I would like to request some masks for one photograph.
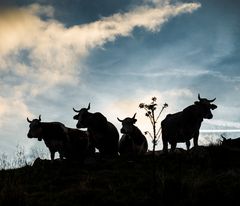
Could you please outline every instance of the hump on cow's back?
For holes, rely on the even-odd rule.
[[[99,127],[103,127],[102,126],[107,124],[107,122],[108,122],[106,117],[102,114],[99,112],[96,113],[95,112],[91,120],[92,125]]]

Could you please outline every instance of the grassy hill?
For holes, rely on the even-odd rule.
[[[240,189],[240,150],[234,149],[224,148],[220,146],[209,146],[196,149],[189,152],[178,152],[166,155],[161,154],[155,157],[155,164],[151,155],[135,159],[127,159],[120,157],[112,160],[108,159],[87,159],[83,165],[77,162],[63,161],[64,162],[56,161],[52,163],[48,160],[43,160],[37,159],[33,165],[17,169],[7,170],[0,171],[0,206],[10,205],[19,206],[60,206],[68,205],[72,206],[79,205],[180,205],[239,205]]]

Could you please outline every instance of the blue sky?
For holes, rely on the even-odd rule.
[[[150,129],[150,125],[143,112],[137,106],[142,102],[149,103],[152,96],[157,96],[160,108],[163,103],[167,102],[170,106],[163,112],[162,119],[168,114],[180,111],[197,100],[197,94],[211,99],[216,97],[217,109],[213,111],[214,119],[203,122],[202,130],[240,130],[239,102],[240,82],[240,23],[239,2],[235,0],[201,0],[197,1],[159,0],[131,0],[127,1],[115,0],[69,0],[47,0],[29,1],[12,0],[0,2],[0,151],[7,153],[15,152],[17,144],[24,145],[27,151],[35,145],[43,144],[27,138],[28,124],[25,117],[34,118],[41,114],[43,121],[60,121],[70,127],[75,127],[76,123],[72,118],[74,114],[72,107],[79,109],[86,106],[91,102],[91,112],[101,111],[118,129],[122,126],[117,120],[117,116],[122,119],[137,112],[137,125],[143,131]],[[199,141],[204,142],[204,134]]]

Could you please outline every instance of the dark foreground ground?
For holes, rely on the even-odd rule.
[[[59,161],[52,163],[47,160],[42,160],[38,159],[33,166],[28,166],[18,169],[0,171],[0,206],[6,206],[10,205],[19,206],[63,206],[67,205],[71,206],[80,205],[185,205],[240,205],[240,150],[235,149],[223,148],[220,146],[210,146],[206,147],[201,147],[188,153],[183,152],[165,155],[162,154],[156,157],[155,165],[151,155],[132,160],[128,160],[119,157],[113,160],[101,159],[89,159],[82,165],[77,162]]]

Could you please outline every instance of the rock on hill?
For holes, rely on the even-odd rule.
[[[155,162],[152,155],[148,155],[134,159],[128,159],[119,157],[115,159],[87,159],[83,165],[78,162],[64,161],[56,161],[52,163],[48,160],[43,160],[37,159],[33,166],[26,166],[22,168],[9,170],[4,170],[0,171],[0,206],[7,206],[11,205],[18,206],[54,206],[101,205],[189,205],[238,205],[240,194],[240,149],[225,148],[220,146],[209,146],[207,147],[200,147],[189,152],[182,151],[167,155],[161,154],[155,157]]]

